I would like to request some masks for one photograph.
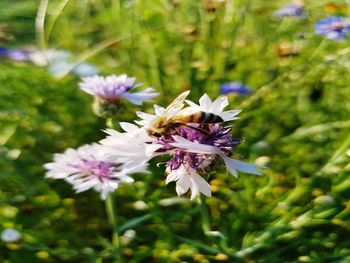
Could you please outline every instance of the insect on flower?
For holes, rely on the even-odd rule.
[[[188,91],[181,94],[167,108],[155,105],[155,115],[142,112],[136,114],[142,119],[137,122],[150,138],[146,144],[157,146],[157,149],[153,149],[152,156],[147,155],[148,150],[144,150],[145,155],[140,151],[140,156],[145,156],[145,162],[154,157],[167,155],[172,158],[166,162],[167,183],[175,181],[177,194],[181,195],[191,189],[191,200],[200,193],[202,193],[207,196],[211,196],[210,186],[202,176],[203,174],[212,169],[216,162],[223,161],[229,172],[235,177],[239,176],[237,171],[258,175],[263,175],[258,169],[264,167],[239,161],[230,157],[234,152],[235,147],[241,143],[232,136],[232,126],[225,126],[225,122],[231,121],[237,119],[236,115],[240,113],[240,110],[231,110],[225,111],[224,108],[229,104],[226,96],[221,96],[213,101],[205,93],[200,99],[198,104],[186,99],[189,93]],[[119,149],[115,148],[114,155],[122,157],[123,153]],[[119,142],[127,147],[126,143]]]
[[[210,124],[223,122],[224,120],[219,116],[209,112],[199,111],[194,111],[189,108],[182,109],[184,106],[186,98],[190,91],[186,91],[181,94],[166,108],[162,114],[156,117],[151,121],[150,125],[147,129],[149,135],[155,137],[160,137],[164,133],[172,129],[183,125],[185,126],[189,123]]]

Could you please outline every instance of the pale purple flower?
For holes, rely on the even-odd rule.
[[[77,149],[67,149],[63,154],[54,154],[54,162],[43,165],[47,169],[46,178],[62,179],[71,184],[76,192],[82,192],[90,189],[94,189],[101,193],[101,198],[105,199],[108,193],[115,191],[121,183],[129,183],[134,182],[132,178],[128,176],[131,173],[146,172],[146,164],[141,164],[132,166],[127,166],[126,163],[108,161],[105,157],[100,145],[96,144],[82,146]]]
[[[344,17],[336,16],[329,16],[315,23],[315,33],[319,35],[322,35],[329,39],[336,40],[342,40],[346,38],[346,37],[350,32],[350,20]]]
[[[0,55],[4,55],[5,56],[9,59],[13,61],[28,61],[29,59],[29,51],[22,49],[13,49],[1,48],[0,51]]]
[[[119,99],[124,98],[129,101],[137,105],[142,105],[143,102],[153,101],[151,100],[160,94],[156,93],[154,88],[148,88],[138,92],[130,92],[134,89],[142,85],[143,84],[135,84],[135,77],[129,77],[125,74],[117,76],[115,75],[110,75],[105,77],[101,76],[85,77],[79,85],[81,89],[87,93],[105,101],[113,103],[119,101]]]
[[[303,5],[299,4],[289,4],[283,8],[280,9],[275,12],[275,15],[279,17],[295,17],[300,18],[305,16],[305,13]]]
[[[221,85],[220,89],[220,93],[223,94],[227,94],[234,93],[238,95],[246,95],[252,92],[252,90],[248,87],[243,84],[244,83],[238,82],[229,82]]]

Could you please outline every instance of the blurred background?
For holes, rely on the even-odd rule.
[[[223,92],[222,85],[229,83],[242,87],[228,94],[231,108],[243,110],[233,127],[234,135],[243,142],[236,150],[240,159],[269,167],[262,178],[242,173],[237,181],[222,169],[208,175],[214,197],[206,199],[206,210],[200,209],[197,202],[191,202],[187,196],[177,198],[174,184],[166,185],[164,171],[152,165],[152,174],[135,175],[136,184],[123,186],[115,192],[124,257],[130,262],[350,262],[350,183],[349,177],[350,135],[350,51],[349,40],[336,41],[314,33],[315,22],[328,16],[348,17],[350,13],[349,1],[310,0],[293,2],[265,0],[156,0],[152,1],[140,0],[0,0],[0,262],[113,262],[114,258],[110,243],[111,229],[107,223],[104,205],[95,190],[77,194],[65,182],[45,179],[43,164],[51,161],[53,153],[62,152],[69,147],[75,148],[104,138],[105,120],[94,115],[91,106],[93,98],[77,89],[81,76],[126,73],[148,86],[156,88],[161,94],[156,103],[165,106],[181,92],[190,88],[190,98],[196,101],[206,91],[213,99]],[[127,112],[118,119],[133,122],[135,110],[151,111],[153,105],[149,103],[141,108],[131,104]],[[302,11],[289,13],[283,9],[291,3],[299,5]],[[203,222],[210,226],[211,233],[203,232]]]

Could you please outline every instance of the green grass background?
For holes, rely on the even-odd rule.
[[[307,1],[307,17],[302,19],[291,18],[277,19],[272,13],[284,5],[285,1],[203,0],[199,1],[141,0],[41,0],[1,0],[0,5],[1,42],[2,47],[21,47],[31,46],[69,50],[81,61],[88,61],[100,67],[103,74],[127,74],[135,76],[147,86],[153,86],[162,94],[156,102],[164,106],[184,90],[191,89],[190,99],[197,100],[205,91],[213,98],[219,95],[220,83],[241,80],[255,91],[247,97],[229,96],[231,108],[244,110],[234,125],[234,136],[244,141],[236,150],[243,160],[253,162],[264,156],[269,168],[262,178],[241,173],[239,181],[221,170],[208,175],[214,196],[205,200],[207,207],[201,210],[197,202],[189,202],[188,197],[175,199],[175,184],[165,185],[164,170],[152,166],[152,174],[135,176],[136,184],[123,186],[115,192],[121,235],[132,228],[136,233],[135,239],[123,245],[123,253],[128,262],[341,262],[350,262],[350,183],[349,177],[350,133],[350,55],[349,40],[334,42],[314,34],[314,22],[328,15],[350,15],[346,1],[334,1],[342,7],[332,13],[324,7],[331,1]],[[46,69],[22,62],[13,62],[1,59],[0,67],[0,230],[11,227],[22,232],[22,239],[15,243],[0,242],[0,262],[113,262],[114,257],[110,243],[111,229],[107,222],[103,203],[95,191],[77,194],[64,182],[44,179],[43,164],[50,161],[53,153],[103,139],[104,120],[95,116],[91,109],[92,98],[77,88],[78,78],[69,74],[59,79],[52,77]],[[300,47],[297,55],[278,57],[278,46],[287,43]],[[139,108],[130,104],[130,111],[119,119],[132,121],[135,110],[152,111],[151,103]],[[213,233],[207,236],[203,231],[203,223],[209,225]],[[45,13],[44,29],[38,18]]]

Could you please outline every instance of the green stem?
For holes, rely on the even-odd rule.
[[[206,204],[206,199],[202,194],[198,199],[201,216],[201,220],[202,230],[206,237],[207,236],[210,241],[218,245],[222,252],[227,253],[225,254],[231,255],[231,253],[228,247],[227,241],[225,236],[223,236],[220,232],[221,236],[214,237],[216,236],[214,236],[210,226],[210,216],[208,208]],[[221,239],[218,241],[217,237]]]
[[[117,216],[113,198],[112,194],[108,194],[107,196],[106,203],[106,209],[108,220],[113,230],[112,241],[113,253],[115,253],[116,258],[116,262],[121,263],[123,263],[122,251],[120,242],[119,238],[118,227]]]
[[[206,205],[205,198],[202,194],[201,194],[198,200],[200,209],[201,217],[201,222],[203,233],[207,236],[208,236],[211,230],[210,229],[210,219],[208,209]]]

